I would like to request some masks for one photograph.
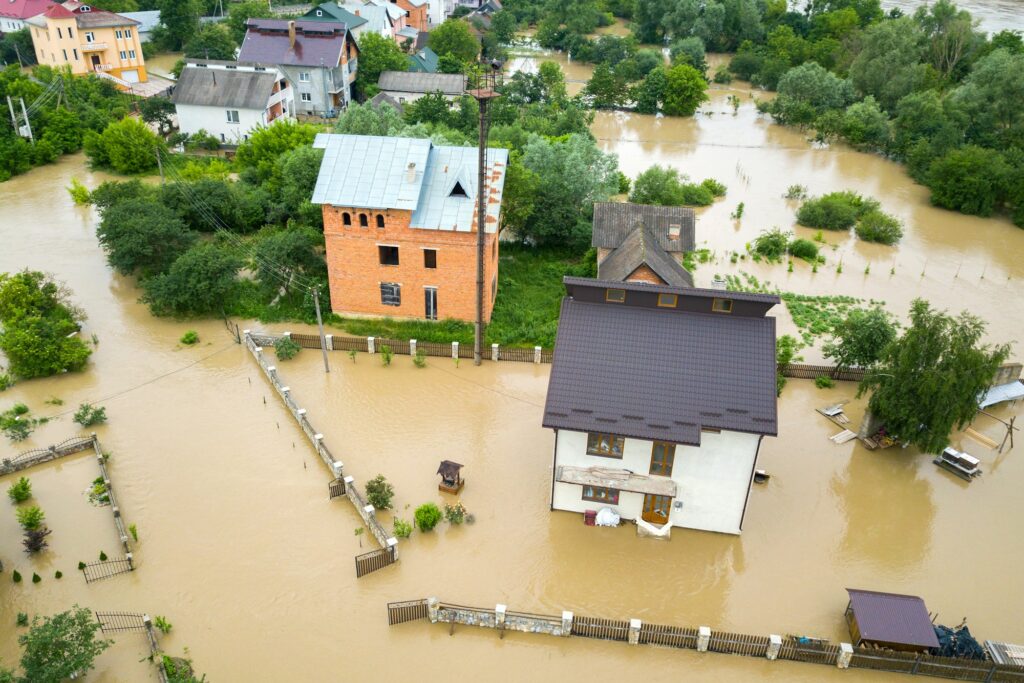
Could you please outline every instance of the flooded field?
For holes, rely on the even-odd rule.
[[[1024,4],[1019,0],[958,0],[955,4],[960,8],[969,11],[973,17],[978,21],[980,29],[991,34],[1004,30],[1014,30],[1019,31],[1024,29]],[[926,0],[880,0],[884,10],[899,9],[906,14],[912,14],[917,8],[929,4]]]
[[[630,618],[759,634],[776,633],[848,638],[842,616],[847,586],[920,594],[943,623],[956,624],[965,616],[979,637],[1024,642],[1016,568],[1024,561],[1018,486],[1024,475],[1023,446],[1001,456],[966,439],[961,444],[981,459],[985,475],[968,486],[910,450],[870,453],[853,444],[835,446],[826,438],[837,430],[812,408],[852,397],[854,385],[818,391],[811,382],[791,380],[780,402],[780,436],[763,444],[760,463],[773,477],[753,491],[742,538],[678,530],[669,544],[637,538],[632,528],[584,528],[578,515],[548,512],[553,435],[540,427],[548,367],[494,362],[478,368],[433,357],[423,370],[401,356],[387,369],[375,357],[332,354],[329,376],[313,350],[278,366],[299,402],[358,483],[382,472],[396,487],[396,514],[406,519],[424,501],[442,502],[434,472],[441,458],[465,463],[463,501],[477,522],[402,541],[400,563],[356,581],[352,557],[373,547],[350,504],[327,499],[328,474],[241,346],[235,345],[220,323],[152,319],[131,281],[111,274],[95,241],[93,212],[73,205],[63,188],[76,176],[91,187],[101,181],[77,155],[1,184],[0,271],[27,267],[55,272],[90,315],[84,333],[99,341],[87,372],[19,384],[0,395],[0,407],[22,400],[38,415],[60,415],[22,444],[0,444],[3,457],[79,433],[68,414],[83,401],[104,401],[111,422],[95,430],[111,455],[110,469],[126,519],[139,527],[138,571],[87,586],[76,567],[117,545],[109,510],[90,507],[84,493],[96,474],[88,454],[27,471],[54,533],[42,559],[26,560],[11,512],[0,515],[0,659],[16,661],[16,613],[53,613],[76,603],[98,610],[142,611],[166,617],[175,627],[162,641],[169,653],[188,652],[213,682],[406,678],[412,670],[425,678],[566,680],[599,670],[604,678],[742,681],[894,680],[894,675],[569,639],[457,629],[454,637],[423,622],[388,628],[384,603],[433,595],[456,603],[485,606],[500,602],[524,611]],[[895,163],[843,149],[816,149],[797,134],[758,117],[746,93],[736,116],[718,89],[707,112],[690,121],[600,113],[593,130],[631,176],[655,162],[672,164],[695,178],[716,177],[730,185],[728,198],[700,214],[697,238],[720,255],[720,263],[699,268],[699,284],[732,267],[724,256],[770,225],[790,226],[793,208],[779,197],[787,185],[801,181],[815,193],[851,187],[872,195],[907,221],[907,237],[895,251],[828,236],[839,245],[823,271],[745,264],[744,269],[796,292],[842,292],[886,299],[899,312],[917,294],[989,319],[993,339],[1013,339],[1021,316],[1019,259],[1024,233],[1001,220],[974,219],[934,209]],[[102,658],[90,681],[153,681],[142,636],[124,635]],[[187,328],[199,331],[201,344],[183,349],[176,341]],[[43,576],[41,584],[9,582],[12,569]],[[982,419],[974,427],[999,440],[998,423]],[[740,200],[748,207],[738,226],[727,217]],[[832,270],[841,253],[846,273]]]

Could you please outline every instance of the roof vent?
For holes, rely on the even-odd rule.
[[[410,162],[407,167],[406,180],[409,184],[415,182],[416,176],[416,166],[415,162]]]
[[[83,5],[79,8],[82,13],[91,12],[92,8],[88,5]]]

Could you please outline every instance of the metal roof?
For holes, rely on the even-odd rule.
[[[616,249],[638,225],[646,225],[657,235],[662,248],[671,253],[676,252],[693,251],[695,247],[695,219],[693,210],[686,207],[649,205],[614,202],[594,203],[592,247]],[[671,239],[667,236],[671,225],[679,225],[680,235],[678,239]]]
[[[385,71],[379,75],[378,85],[381,90],[417,93],[427,93],[440,92],[447,95],[458,95],[465,92],[466,77],[461,74],[452,74],[413,72]]]
[[[197,67],[187,67],[182,72],[177,82],[172,98],[176,105],[193,105],[202,106],[233,107],[241,109],[265,110],[277,78],[276,72],[265,72],[212,69]]]
[[[363,30],[370,30],[374,32],[379,32],[383,30],[390,30],[392,21],[388,14],[387,8],[370,4],[352,3],[346,3],[340,8],[360,21],[359,26],[366,25]]]
[[[349,135],[319,134],[313,144],[326,150],[312,198],[312,203],[357,208],[410,210],[410,227],[471,232],[476,216],[477,177],[477,148],[433,145],[429,139]],[[488,192],[486,232],[494,232],[498,227],[508,154],[506,149],[489,149],[487,157]],[[462,186],[465,196],[453,192],[456,183]]]
[[[776,434],[775,318],[763,315],[779,299],[762,295],[761,307],[749,315],[701,313],[686,310],[611,303],[581,300],[579,289],[605,292],[608,282],[568,277],[564,280],[571,295],[563,299],[543,421],[545,427],[604,433],[699,446],[702,427],[768,435]],[[710,299],[723,296],[721,291],[617,282],[616,288],[649,293],[672,293],[682,300],[695,299],[710,310]]]
[[[428,47],[416,51],[408,57],[410,64],[410,70],[415,71],[431,73],[435,73],[438,67],[439,61],[438,55]]]
[[[121,13],[122,16],[133,20],[139,22],[138,30],[143,33],[152,31],[160,22],[160,10],[151,10],[149,11],[125,12]]]
[[[367,23],[366,19],[356,15],[335,3],[323,3],[312,8],[300,18],[305,21],[324,21],[344,23],[350,31]],[[321,16],[317,16],[316,11],[321,11]]]
[[[289,21],[250,18],[247,22],[247,31],[238,55],[238,60],[285,65],[334,68],[339,65],[347,34],[346,25],[334,22],[295,20],[296,40],[292,48],[288,31]]]
[[[939,646],[932,622],[924,602],[920,597],[915,596],[846,588],[861,639],[872,642],[907,645],[931,648]]]
[[[602,261],[598,265],[598,278],[602,280],[624,281],[641,266],[646,265],[668,285],[686,287],[693,287],[693,276],[671,255],[664,250],[651,229],[641,225],[634,229],[625,240]]]

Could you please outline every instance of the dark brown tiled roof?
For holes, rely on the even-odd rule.
[[[607,432],[629,437],[699,445],[701,427],[770,435],[777,433],[775,358],[775,319],[764,314],[779,298],[768,295],[747,294],[745,314],[737,304],[733,314],[710,314],[711,301],[727,293],[720,291],[630,283],[615,284],[627,292],[627,304],[604,303],[604,293],[609,283],[581,278],[565,278],[570,295],[563,300],[543,422],[545,427],[588,432]],[[676,294],[680,303],[677,309],[658,308],[651,304],[629,302],[660,293]]]
[[[881,643],[909,645],[925,648],[939,647],[939,645],[930,616],[924,602],[920,597],[855,589],[847,589],[860,635],[863,640]]]
[[[615,202],[595,203],[594,210],[592,247],[614,249],[618,247],[634,229],[640,225],[644,225],[652,229],[664,249],[669,253],[693,251],[695,247],[695,220],[693,210],[687,207],[647,205]],[[680,227],[680,239],[668,239],[669,226],[677,223]]]
[[[334,68],[338,66],[345,43],[347,31],[345,24],[334,22],[312,21],[296,21],[296,40],[294,49],[291,45],[288,30],[289,21],[251,18],[247,22],[247,31],[238,56],[239,61],[246,61],[284,65]]]
[[[642,225],[633,230],[621,244],[598,265],[598,278],[602,280],[617,281],[624,281],[641,266],[646,265],[660,277],[668,285],[684,287],[693,287],[692,275],[671,255],[663,249],[653,231]]]

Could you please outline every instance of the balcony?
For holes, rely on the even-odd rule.
[[[596,467],[588,468],[564,465],[557,467],[555,480],[562,483],[601,487],[646,494],[672,497],[676,497],[677,493],[676,483],[668,477],[639,475],[626,470],[606,467]]]
[[[108,48],[108,44],[101,42],[95,42],[87,43],[89,42],[82,44],[81,48],[83,52],[103,51]]]

